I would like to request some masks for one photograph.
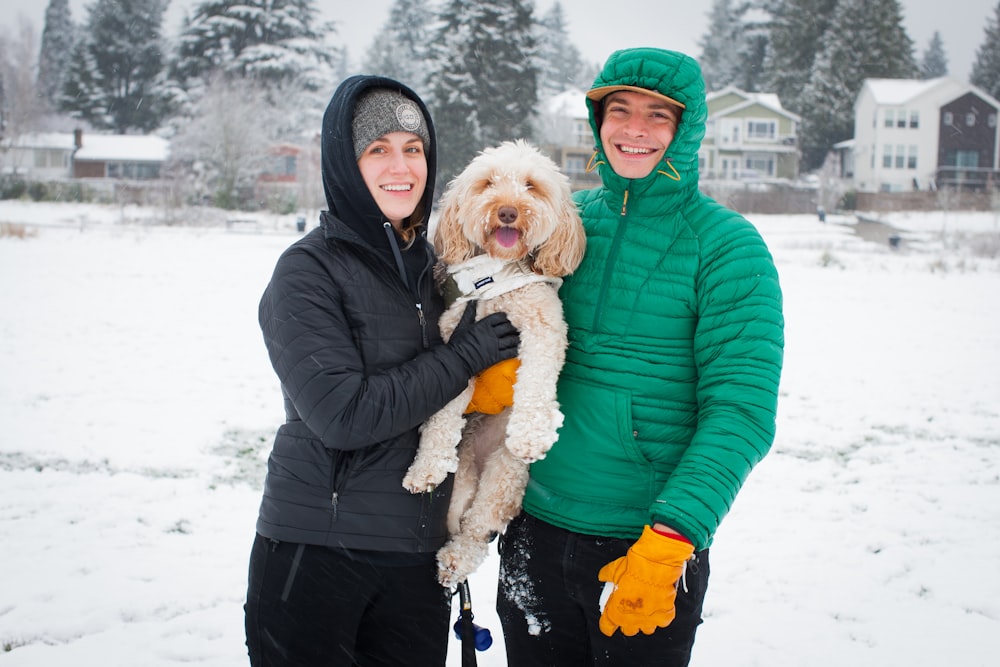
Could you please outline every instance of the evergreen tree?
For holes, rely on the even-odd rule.
[[[769,40],[766,16],[759,2],[740,0],[713,0],[707,32],[699,42],[702,50],[699,60],[705,77],[707,90],[714,91],[732,85],[749,92],[759,91],[762,83],[763,64]]]
[[[57,108],[64,82],[70,68],[75,40],[75,29],[72,19],[68,0],[50,0],[46,10],[39,57],[37,86],[39,94],[51,110]]]
[[[838,0],[773,0],[767,6],[771,16],[768,51],[764,62],[765,80],[763,88],[778,95],[784,107],[800,115],[804,112],[801,97],[803,89],[809,80],[816,54],[823,43]]]
[[[177,55],[172,68],[173,77],[184,85],[206,80],[217,72],[244,78],[253,78],[266,83],[285,82],[294,79],[311,90],[324,89],[329,85],[319,74],[336,63],[335,53],[324,44],[324,36],[335,33],[333,25],[317,25],[317,11],[312,0],[205,0],[196,6],[193,16],[185,18],[178,41]]]
[[[925,80],[945,76],[948,74],[948,70],[947,57],[945,53],[942,40],[939,31],[935,31],[922,57],[919,68],[921,78]]]
[[[122,134],[131,131],[148,132],[158,127],[169,112],[169,103],[165,88],[161,26],[167,0],[96,0],[89,10],[85,37],[74,52],[73,64],[69,71],[60,100],[61,108],[101,129],[110,129]]]
[[[557,0],[537,25],[536,42],[537,46],[536,69],[539,73],[538,86],[540,99],[544,100],[570,89],[589,89],[600,68],[597,64],[587,64],[583,61],[579,50],[569,38],[562,5]]]
[[[395,0],[389,14],[389,18],[377,33],[370,46],[363,61],[363,70],[396,79],[414,89],[422,98],[429,73],[429,51],[434,14],[426,0]]]
[[[853,136],[854,116],[854,102],[866,78],[913,78],[917,73],[912,44],[903,27],[901,10],[897,0],[840,0],[801,97],[802,115],[801,142],[803,172],[820,167],[833,144]]]
[[[984,39],[977,51],[970,76],[970,83],[980,88],[995,98],[1000,99],[1000,2],[998,2],[993,18],[987,20]]]
[[[531,3],[520,0],[493,0],[477,2],[470,0],[448,0],[439,16],[441,26],[433,48],[435,70],[432,79],[432,108],[439,139],[439,183],[447,183],[479,150],[507,139],[531,138],[533,118],[538,102],[534,36],[535,30]]]

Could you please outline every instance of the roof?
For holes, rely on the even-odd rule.
[[[4,145],[9,147],[29,149],[53,149],[71,151],[75,148],[73,134],[63,133],[24,133],[3,142]]]
[[[906,79],[866,79],[865,84],[871,92],[872,97],[876,104],[883,105],[898,105],[905,104],[948,81],[949,77],[940,77],[926,80]]]
[[[745,109],[756,104],[782,115],[797,121],[801,120],[799,116],[783,108],[778,95],[774,93],[752,92],[747,92],[731,85],[717,91],[706,94],[706,101],[710,103],[714,100],[727,95],[734,95],[743,99],[743,102],[735,104],[716,110],[713,115],[725,115]]]
[[[169,144],[167,140],[160,137],[147,135],[111,135],[89,134],[83,133],[82,138],[82,147],[74,154],[74,160],[107,161],[162,162],[167,159],[169,152]]]
[[[586,103],[586,97],[584,91],[577,89],[569,89],[552,97],[545,103],[546,111],[551,114],[573,118],[579,118],[586,119],[589,115],[589,110]]]

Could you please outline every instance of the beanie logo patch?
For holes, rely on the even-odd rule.
[[[421,122],[421,114],[414,104],[409,102],[405,102],[398,105],[395,111],[396,117],[401,127],[408,131],[415,133],[420,128]]]

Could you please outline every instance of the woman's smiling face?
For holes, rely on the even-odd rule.
[[[358,166],[364,181],[381,211],[397,230],[401,229],[403,220],[411,215],[423,197],[427,179],[427,162],[422,140],[418,135],[408,132],[400,131],[387,134],[377,139],[366,148],[358,160]]]

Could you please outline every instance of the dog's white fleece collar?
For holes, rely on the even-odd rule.
[[[539,282],[549,283],[558,289],[562,282],[561,278],[536,274],[525,260],[512,261],[493,258],[488,255],[479,255],[467,261],[448,267],[448,272],[461,293],[456,302],[463,302],[471,300],[493,298],[526,285]]]

